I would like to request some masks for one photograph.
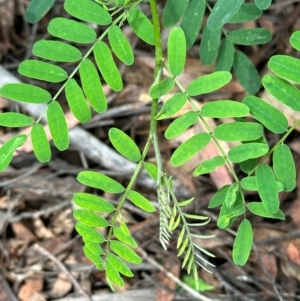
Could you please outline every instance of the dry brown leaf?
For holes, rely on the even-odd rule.
[[[65,273],[59,273],[54,283],[50,293],[48,294],[53,298],[57,298],[61,297],[65,295],[71,290],[72,286],[72,284],[68,277]]]
[[[28,301],[34,293],[34,292],[38,292],[42,291],[43,287],[43,276],[41,275],[36,275],[26,279],[24,284],[21,287],[19,291],[18,296],[22,301]]]
[[[278,270],[276,261],[276,257],[272,254],[268,253],[264,253],[260,252],[259,255],[261,261],[263,265],[268,272],[269,275],[274,281],[276,277]],[[261,273],[260,278],[264,280],[269,281],[269,277],[261,270],[260,269]]]
[[[47,301],[44,296],[36,292],[33,292],[33,293],[28,300],[29,301]]]
[[[36,238],[32,232],[28,229],[23,222],[16,222],[12,224],[12,228],[16,238],[19,239],[28,241],[32,241],[36,239]]]
[[[295,239],[291,241],[290,241],[287,246],[286,249],[286,254],[289,259],[290,260],[300,266],[300,239]]]

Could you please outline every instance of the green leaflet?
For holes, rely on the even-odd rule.
[[[268,63],[268,67],[277,75],[283,78],[294,82],[298,84],[300,84],[300,60],[286,55],[276,55],[271,57]]]
[[[285,220],[285,216],[283,212],[279,209],[275,214],[271,214],[268,212],[266,210],[262,202],[252,202],[247,205],[247,206],[250,212],[254,213],[253,214],[267,218],[273,218]]]
[[[116,128],[111,128],[108,133],[110,141],[116,150],[125,157],[134,162],[138,162],[141,158],[141,154],[139,149],[135,142],[127,134],[120,130]]]
[[[65,92],[67,101],[71,111],[76,118],[76,119],[82,123],[86,123],[90,121],[91,119],[91,112],[89,107],[84,96],[83,92],[81,88],[75,80],[76,79],[71,78],[67,82],[65,86]]]
[[[249,141],[259,139],[263,134],[263,127],[261,124],[250,122],[234,122],[230,123],[226,123],[218,125],[215,129],[214,132],[215,137],[220,140],[227,141]]]
[[[278,77],[273,75],[267,74],[262,79],[262,83],[263,85],[269,93],[278,99],[278,100],[291,108],[296,111],[300,111],[300,91],[293,85],[287,81]]]
[[[245,172],[246,173],[248,173],[254,170],[257,164],[257,159],[248,159],[239,163],[241,170]]]
[[[185,35],[183,31],[180,27],[176,27],[171,30],[171,31],[169,35],[168,42],[168,61],[170,70],[173,76],[177,76],[181,74],[184,68],[186,57],[186,44]],[[179,2],[183,2],[185,1],[181,1]]]
[[[258,73],[256,69],[252,63],[247,56],[243,53],[239,51],[236,51],[234,57],[233,69],[238,80],[246,91],[250,94],[254,94],[259,90],[260,86],[260,78]]]
[[[37,0],[33,0],[31,1],[30,1],[25,13],[25,17],[26,21],[33,24],[36,23],[42,19],[51,8],[53,5],[55,1],[56,0],[49,0],[45,1]]]
[[[69,41],[83,44],[87,44],[94,43],[96,39],[96,34],[94,30],[90,27],[82,23],[73,20],[62,18],[55,18],[50,21],[48,28],[48,32],[53,36]]]
[[[152,212],[156,211],[156,210],[152,203],[139,193],[133,190],[132,190],[128,192],[128,197],[130,201],[138,207],[147,212]],[[148,164],[150,164],[149,162]]]
[[[24,127],[29,126],[34,124],[34,119],[30,117],[20,113],[12,112],[6,112],[0,114],[0,126],[9,127]]]
[[[115,210],[114,206],[109,202],[100,197],[98,197],[94,195],[86,193],[75,193],[73,196],[73,200],[75,204],[82,208],[98,212],[102,212],[109,213]]]
[[[165,102],[163,106],[155,118],[156,120],[160,120],[165,119],[179,112],[185,104],[187,100],[188,96],[185,94],[181,92],[175,94]]]
[[[258,191],[257,184],[257,180],[255,176],[249,176],[247,177],[242,179],[241,181],[241,185],[243,189],[250,191]],[[278,192],[283,191],[283,185],[279,182],[277,182],[277,184]]]
[[[64,42],[57,41],[39,40],[33,46],[33,53],[35,56],[43,58],[48,60],[60,62],[75,62],[81,59],[82,55],[80,51],[75,47]]]
[[[107,44],[101,41],[98,41],[95,45],[93,50],[96,61],[96,62],[103,77],[106,82],[111,88],[113,90],[117,92],[122,90],[123,86],[123,84],[121,76],[119,71],[113,59],[112,54]]]
[[[117,269],[112,265],[110,261],[106,261],[106,273],[110,280],[116,284],[121,287],[124,286],[124,283]]]
[[[178,147],[172,155],[170,161],[173,166],[178,166],[183,164],[186,162],[199,151],[203,149],[210,141],[211,140],[211,136],[207,133],[200,133],[195,135],[186,141]]]
[[[83,250],[87,258],[89,258],[94,264],[98,266],[98,265],[103,264],[103,260],[101,256],[98,255],[100,254],[96,254],[92,252],[88,246],[89,245],[84,245],[83,248]]]
[[[238,229],[237,235],[234,242],[233,249],[232,257],[233,257],[234,264],[244,266],[247,261],[249,257],[252,246],[253,240],[253,233],[251,224],[248,219],[244,219],[241,223]]]
[[[162,23],[164,27],[168,28],[174,26],[180,20],[184,13],[189,3],[189,0],[183,0],[179,1],[175,0],[167,0],[166,4],[165,4],[162,16]]]
[[[25,143],[27,139],[27,135],[23,134],[22,134],[15,136],[4,143],[0,148],[0,172],[6,169],[10,163],[13,157],[13,155],[15,151],[18,147],[20,147]]]
[[[300,31],[295,31],[297,32],[294,32],[291,36],[289,41],[293,48],[294,48],[299,51],[300,51]]]
[[[273,163],[274,173],[276,178],[279,182],[283,184],[284,188],[284,191],[292,191],[296,186],[296,171],[293,156],[289,147],[285,144],[279,144],[274,151],[273,156]]]
[[[212,158],[204,161],[194,170],[193,175],[195,177],[203,174],[207,174],[213,171],[217,168],[225,164],[225,159],[221,156],[216,156]]]
[[[243,3],[239,10],[235,13],[229,21],[228,23],[242,23],[250,21],[255,20],[262,16],[262,11],[253,3]]]
[[[136,8],[131,8],[128,14],[127,20],[130,26],[138,37],[147,43],[151,45],[155,45],[154,38],[154,31],[153,26],[149,19],[146,17],[142,11]]]
[[[280,112],[280,111],[263,100],[257,97],[253,96],[246,96],[242,102],[247,105],[250,109],[250,114],[259,121],[267,128],[271,131],[275,133],[281,133],[285,132],[288,127],[288,121],[284,114]]]
[[[57,148],[62,151],[67,149],[69,145],[69,139],[67,123],[65,117],[64,113],[60,105],[57,101],[52,101],[49,105],[48,107],[47,114],[48,123],[51,135],[54,143]]]
[[[153,180],[156,181],[157,179],[158,169],[156,165],[152,163],[147,162],[143,162],[144,167],[146,171]]]
[[[108,253],[107,256],[108,261],[113,265],[115,269],[116,269],[122,274],[128,277],[133,277],[134,275],[126,264],[118,257],[112,253]]]
[[[214,71],[230,71],[232,67],[234,58],[234,47],[232,42],[228,39],[224,39],[221,44],[219,48],[218,56],[217,57]]]
[[[109,225],[108,221],[104,218],[90,211],[80,209],[76,209],[73,211],[73,215],[75,219],[76,219],[83,224],[84,224],[91,227],[106,227]]]
[[[113,25],[109,28],[108,33],[108,38],[113,51],[119,59],[127,65],[132,65],[134,61],[134,55],[130,44],[122,32],[122,31],[119,26],[115,25]]]
[[[89,171],[83,171],[79,173],[77,177],[77,181],[84,185],[95,188],[100,189],[106,192],[113,193],[122,193],[125,189],[123,186],[113,179],[103,174],[97,172]]]
[[[233,31],[229,33],[229,37],[228,37],[234,44],[243,45],[259,45],[264,44],[268,42],[272,39],[272,36],[271,31],[265,28],[251,28],[253,29],[241,28],[243,29],[238,29]]]
[[[157,83],[153,84],[150,89],[149,94],[153,99],[156,99],[166,94],[172,90],[175,84],[175,83],[174,79],[167,77]]]
[[[131,235],[126,235],[120,228],[116,227],[113,228],[113,233],[118,240],[134,248],[137,248],[138,246],[136,242]]]
[[[103,250],[99,244],[100,243],[95,243],[90,241],[86,239],[83,239],[86,247],[94,254],[96,255],[100,255],[104,254]]]
[[[93,23],[100,25],[108,25],[112,22],[112,18],[108,11],[107,11],[99,5],[94,2],[87,0],[81,0],[80,5],[79,5],[77,0],[66,0],[64,4],[64,9],[71,15],[81,20]]]
[[[50,102],[51,98],[51,94],[47,91],[43,89],[29,84],[17,83],[12,83],[10,84],[6,84],[0,88],[0,95],[4,97],[12,100],[21,102],[30,103],[41,104]]]
[[[244,104],[237,102],[229,100],[221,100],[217,101],[209,102],[203,105],[201,109],[201,114],[205,117],[217,118],[236,117],[243,117],[248,115],[249,113],[249,108]]]
[[[273,172],[270,166],[269,166],[265,164],[260,164],[256,169],[256,177],[258,192],[264,206],[267,212],[274,214],[279,210],[279,206],[280,202],[278,198],[278,196],[277,183]]]
[[[128,261],[129,262],[136,264],[140,264],[142,261],[142,259],[132,250],[131,249],[120,242],[115,240],[111,240],[110,242],[110,246],[113,251],[122,258]]]
[[[83,90],[88,100],[95,111],[99,113],[104,113],[107,109],[107,104],[106,97],[103,90],[100,80],[98,72],[94,64],[88,59],[86,59],[81,62],[79,69],[79,72]]]
[[[180,27],[181,27],[185,34],[186,40],[186,47],[187,49],[191,48],[195,41],[199,33],[200,28],[202,23],[206,7],[206,2],[203,0],[191,0],[185,12],[184,13]]]
[[[31,140],[34,152],[37,159],[42,163],[47,162],[51,159],[51,149],[44,129],[42,125],[38,124],[35,124],[31,131]]]
[[[209,30],[206,23],[203,31],[200,45],[199,56],[201,61],[204,65],[208,65],[212,64],[215,60],[217,56],[219,48],[220,42],[221,32],[221,28],[218,29],[214,31]]]
[[[234,204],[236,200],[239,187],[237,183],[233,183],[228,189],[225,197],[224,204],[227,205],[228,208],[231,208],[233,204]]]
[[[78,233],[85,239],[95,243],[101,243],[105,241],[105,239],[103,235],[99,232],[92,228],[80,222],[78,222],[75,224],[75,228]]]
[[[268,9],[272,2],[272,0],[255,0],[255,3],[258,8],[262,10],[264,10]]]
[[[212,10],[207,21],[207,25],[209,29],[213,31],[218,29],[220,28],[231,19],[240,8],[244,1],[245,0],[219,0],[215,5]]]
[[[122,220],[120,223],[120,228],[123,233],[127,235],[131,235],[130,231],[127,226],[125,222]]]
[[[245,144],[239,145],[229,150],[228,155],[229,159],[234,163],[238,163],[251,159],[260,157],[264,155],[268,152],[269,148],[265,143],[247,143]]]
[[[189,84],[187,88],[187,92],[190,96],[194,96],[203,94],[211,92],[217,90],[222,87],[229,83],[232,77],[231,73],[230,73],[226,71],[218,71],[216,72],[202,76],[196,79]]]
[[[170,124],[165,132],[165,137],[168,139],[173,139],[180,135],[192,125],[195,124],[198,119],[198,115],[197,113],[193,111],[190,111],[188,112],[176,119]]]

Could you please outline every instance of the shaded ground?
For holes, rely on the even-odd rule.
[[[203,270],[198,273],[203,282],[206,299],[198,294],[193,296],[185,290],[178,290],[178,279],[183,279],[185,272],[180,270],[181,260],[177,258],[175,240],[171,241],[168,252],[163,251],[158,238],[158,215],[145,213],[127,203],[123,212],[132,233],[141,246],[140,253],[144,258],[144,263],[134,268],[135,277],[127,280],[124,288],[116,288],[117,293],[112,295],[106,284],[103,272],[95,270],[83,254],[81,240],[74,230],[72,193],[85,190],[75,179],[78,172],[85,169],[100,170],[126,184],[134,167],[133,163],[121,160],[108,143],[107,132],[112,125],[126,131],[142,148],[148,135],[150,99],[147,93],[152,82],[154,62],[151,49],[136,39],[125,25],[124,32],[132,42],[137,58],[133,66],[127,67],[120,65],[126,88],[117,95],[105,87],[109,102],[109,109],[104,115],[94,115],[92,122],[78,126],[72,115],[65,111],[72,129],[70,133],[71,147],[67,152],[59,153],[53,148],[53,160],[48,164],[38,164],[28,145],[14,159],[12,165],[4,172],[0,173],[0,300],[40,301],[45,300],[86,300],[86,295],[93,296],[93,300],[200,300],[299,300],[300,262],[300,199],[297,188],[294,192],[281,194],[281,208],[287,215],[286,221],[274,221],[252,216],[248,216],[254,226],[255,245],[248,264],[241,268],[232,264],[231,253],[235,227],[227,231],[219,230],[216,225],[218,211],[205,209],[216,188],[231,182],[231,177],[226,169],[219,169],[209,177],[192,178],[190,174],[199,161],[212,156],[216,151],[212,145],[181,168],[173,168],[168,161],[175,147],[200,130],[196,125],[174,141],[165,141],[163,133],[169,123],[165,121],[158,124],[165,169],[177,180],[177,193],[179,197],[196,196],[191,212],[209,215],[213,221],[199,231],[206,234],[216,234],[215,238],[197,243],[217,256],[213,261],[216,267],[211,274]],[[0,1],[0,51],[2,55],[0,70],[0,87],[3,83],[27,80],[17,75],[18,64],[25,59],[31,58],[31,46],[37,40],[48,37],[46,27],[51,18],[62,13],[61,0],[38,25],[30,26],[23,21],[24,8],[28,4],[28,0]],[[291,33],[300,28],[300,1],[275,1],[271,8],[257,23],[251,21],[245,25],[249,27],[264,26],[272,31],[274,38],[268,45],[243,48],[255,64],[262,75],[268,72],[267,61],[270,56],[278,53],[300,56],[293,51],[288,42]],[[212,67],[203,66],[197,57],[199,50],[195,45],[189,52],[185,72],[179,77],[183,86],[198,76],[212,72]],[[206,101],[218,99],[229,99],[242,100],[245,90],[234,80],[222,90],[199,99],[199,106]],[[40,114],[37,107],[17,105],[0,98],[0,110],[5,111],[28,111],[33,117]],[[137,188],[157,205],[154,183],[141,176]],[[295,162],[299,168],[299,134],[296,130],[287,142],[293,151]],[[0,129],[0,138],[3,142],[16,132]],[[275,101],[262,89],[259,96],[277,105]],[[42,84],[53,94],[59,89],[58,85]],[[285,110],[291,124],[300,117]],[[267,139],[273,145],[279,137],[267,132]],[[62,66],[68,71],[73,70],[74,64]],[[150,150],[147,161],[153,161],[154,153]],[[248,193],[247,198],[255,199],[257,195]],[[168,271],[174,276],[168,277],[163,269]],[[65,105],[65,100],[62,95],[59,101]],[[215,121],[211,119],[211,125],[216,126]],[[231,146],[224,144],[225,149]],[[83,53],[87,50],[82,46]],[[111,199],[111,195],[104,196]]]

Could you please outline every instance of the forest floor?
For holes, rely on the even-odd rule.
[[[180,199],[195,196],[195,200],[189,209],[191,213],[209,215],[212,221],[200,230],[204,234],[216,236],[204,241],[199,239],[198,244],[217,256],[211,261],[215,266],[211,271],[199,270],[201,280],[200,291],[192,295],[179,284],[190,284],[191,280],[181,268],[182,260],[176,256],[176,238],[171,240],[168,250],[164,251],[159,242],[159,213],[146,213],[128,204],[124,208],[122,213],[140,247],[139,251],[144,260],[142,264],[132,267],[135,277],[125,279],[125,286],[112,293],[106,282],[104,273],[94,268],[82,251],[82,241],[74,229],[72,194],[87,190],[75,180],[78,172],[88,169],[102,172],[117,179],[125,185],[131,177],[132,165],[118,163],[118,156],[110,144],[107,135],[109,127],[113,126],[126,131],[143,149],[148,133],[151,104],[148,92],[153,80],[153,49],[137,39],[126,25],[122,29],[133,46],[137,58],[132,66],[119,65],[126,86],[121,93],[114,93],[108,87],[104,86],[108,101],[108,111],[101,115],[95,114],[89,124],[79,124],[67,110],[66,101],[62,94],[58,99],[64,106],[69,125],[71,146],[69,150],[60,153],[52,147],[52,160],[46,164],[38,163],[29,146],[15,156],[9,168],[0,174],[0,301],[41,301],[45,300],[60,301],[80,301],[87,300],[85,296],[91,296],[89,300],[155,301],[188,300],[246,300],[300,300],[300,196],[298,191],[299,177],[294,192],[280,194],[281,208],[287,216],[284,221],[266,219],[255,216],[248,216],[254,226],[255,244],[247,264],[242,267],[234,265],[231,258],[233,240],[237,230],[235,223],[231,229],[219,230],[216,223],[218,213],[217,209],[207,209],[208,202],[217,189],[233,181],[227,168],[219,168],[209,176],[191,177],[191,171],[204,159],[217,153],[213,146],[207,148],[182,167],[174,169],[168,159],[178,145],[199,131],[196,125],[175,140],[166,140],[163,134],[171,119],[159,123],[158,132],[165,169],[179,184],[178,195]],[[32,46],[35,41],[49,38],[46,28],[52,17],[66,15],[62,8],[63,1],[58,1],[51,10],[38,24],[30,25],[24,21],[24,11],[29,0],[0,0],[0,49],[0,87],[6,83],[19,81],[36,83],[17,74],[18,65],[24,60],[32,58]],[[257,21],[243,24],[248,27],[267,27],[273,34],[272,42],[264,45],[243,48],[258,69],[261,76],[268,72],[267,61],[273,54],[286,54],[300,57],[289,44],[289,37],[295,31],[300,29],[300,1],[275,1],[267,12]],[[204,66],[198,58],[200,34],[197,43],[188,51],[186,67],[179,79],[183,85],[200,76],[213,72],[213,66]],[[222,89],[198,99],[199,105],[211,100],[224,99],[242,100],[246,92],[234,78],[231,83]],[[40,115],[35,106],[25,106],[10,102],[0,97],[0,112],[14,111],[27,112],[33,116]],[[299,176],[300,168],[300,151],[299,128],[286,141],[293,152]],[[135,187],[157,206],[156,192],[154,183],[139,181]],[[292,124],[300,118],[300,114],[281,108]],[[0,128],[0,140],[3,142],[17,132]],[[274,105],[278,104],[262,87],[258,95]],[[37,83],[55,95],[60,85]],[[266,132],[266,138],[272,146],[279,140],[278,135]],[[154,151],[150,150],[146,161],[154,162]],[[64,64],[64,68],[70,72],[74,64]],[[250,193],[246,196],[252,200],[257,197],[255,193]],[[116,202],[107,192],[104,197]],[[212,127],[216,125],[216,120],[211,120]],[[225,149],[232,145],[223,143]],[[88,49],[80,46],[83,53]],[[166,29],[164,37],[169,36]],[[174,276],[169,277],[166,271]],[[169,94],[163,101],[173,94]]]

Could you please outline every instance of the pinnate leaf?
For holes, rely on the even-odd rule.
[[[0,125],[6,127],[24,127],[28,126],[33,125],[35,121],[30,117],[21,113],[11,112],[0,113]]]
[[[115,240],[111,240],[110,242],[110,246],[113,251],[122,258],[127,261],[136,264],[140,264],[142,261],[142,259],[131,249],[120,242]]]
[[[35,124],[31,131],[31,140],[33,148],[35,155],[40,162],[45,163],[43,162],[48,162],[51,158],[51,149],[43,126],[39,124]]]

